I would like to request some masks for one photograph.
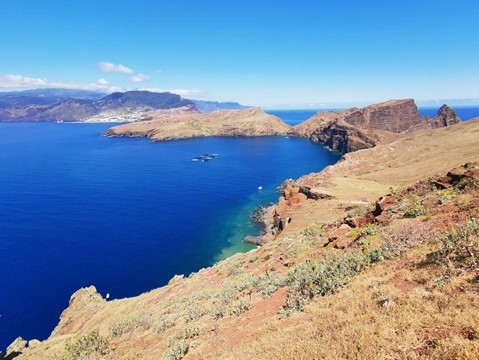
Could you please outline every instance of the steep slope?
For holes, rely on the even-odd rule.
[[[479,354],[477,276],[479,249],[479,212],[479,164],[468,163],[479,158],[479,121],[472,120],[452,127],[419,130],[394,142],[346,155],[343,161],[319,173],[305,176],[286,188],[282,216],[288,216],[287,226],[274,240],[255,250],[234,256],[188,277],[174,276],[169,285],[134,298],[106,301],[91,287],[76,291],[49,339],[25,349],[19,339],[17,351],[23,353],[18,359],[43,359],[58,356],[65,360],[93,358],[115,359],[188,358],[196,359],[345,358],[451,358],[476,359]],[[464,239],[461,234],[473,234],[470,239]]]
[[[116,137],[147,137],[152,141],[162,141],[197,137],[214,136],[263,136],[285,134],[292,128],[283,122],[278,118],[267,114],[259,108],[253,108],[245,110],[224,110],[206,114],[189,114],[191,113],[159,115],[150,121],[145,121],[116,126],[109,129],[104,135]]]

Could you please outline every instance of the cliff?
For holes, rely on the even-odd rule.
[[[266,136],[286,134],[292,127],[282,122],[279,118],[267,114],[259,108],[253,108],[244,110],[225,110],[204,114],[160,114],[150,121],[145,121],[116,126],[109,129],[104,135],[116,137],[147,137],[152,141],[162,141],[210,136]]]
[[[309,138],[314,141],[321,142],[334,150],[345,153],[373,147],[382,142],[388,142],[399,137],[399,134],[425,128],[435,128],[453,125],[461,121],[454,111],[445,105],[439,110],[437,115],[431,120],[420,117],[418,109],[413,99],[404,100],[393,100],[369,106],[361,109],[353,108],[347,110],[334,112],[320,112],[304,122],[295,126],[291,133],[300,136]]]
[[[40,343],[33,341],[29,347],[20,339],[10,348],[21,354],[17,359],[41,359],[59,357],[66,360],[94,358],[111,359],[173,359],[190,358],[194,359],[389,358],[450,358],[476,359],[479,353],[477,280],[479,224],[479,164],[475,163],[479,154],[479,121],[472,120],[452,127],[418,130],[389,143],[345,155],[343,160],[317,174],[310,174],[286,185],[276,210],[283,227],[273,240],[247,253],[233,256],[211,267],[185,277],[176,275],[168,285],[133,298],[105,301],[92,286],[75,292],[50,338]],[[461,234],[473,234],[465,240]]]

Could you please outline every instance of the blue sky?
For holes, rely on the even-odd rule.
[[[187,97],[231,101],[268,107],[317,107],[322,104],[375,102],[395,98],[413,97],[418,100],[467,98],[479,98],[479,1],[405,0],[399,2],[361,0],[335,1],[227,0],[177,1],[126,0],[106,1],[15,0],[0,2],[0,91],[49,86],[57,86],[107,90],[148,89],[173,90]]]

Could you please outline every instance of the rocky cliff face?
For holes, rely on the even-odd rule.
[[[413,99],[407,99],[403,100],[393,100],[383,103],[372,105],[362,109],[357,109],[345,116],[344,121],[352,125],[361,129],[376,130],[383,130],[397,133],[405,131],[411,127],[419,124],[421,120],[420,118],[418,109]]]
[[[395,100],[369,106],[361,109],[353,108],[347,110],[335,112],[320,112],[304,122],[294,127],[293,134],[309,138],[314,141],[321,142],[333,150],[345,153],[373,147],[384,140],[389,140],[398,134],[424,128],[436,128],[453,125],[462,121],[454,111],[445,105],[441,108],[436,116],[430,120],[421,118],[417,107],[413,99]]]
[[[210,136],[267,136],[285,134],[291,130],[291,126],[287,125],[278,118],[267,114],[259,108],[254,108],[245,110],[227,110],[219,111],[207,114],[198,114],[182,113],[155,116],[153,120],[139,122],[117,126],[111,128],[103,135],[117,137],[147,137],[154,141],[162,141]]]

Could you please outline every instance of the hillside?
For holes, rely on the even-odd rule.
[[[20,338],[10,349],[11,353],[23,353],[17,359],[101,359],[181,359],[254,359],[329,358],[333,359],[444,358],[476,359],[479,355],[479,304],[477,278],[479,250],[479,173],[478,154],[479,118],[449,127],[419,130],[392,142],[346,155],[343,160],[318,174],[307,175],[287,185],[275,211],[279,221],[272,223],[277,236],[261,247],[244,254],[238,254],[211,267],[185,277],[176,275],[168,285],[133,298],[107,301],[92,287],[76,291],[49,339],[43,342],[32,341],[28,349]]]
[[[371,105],[362,109],[352,108],[347,110],[332,112],[320,112],[304,122],[295,126],[291,133],[295,135],[310,138],[311,140],[324,143],[331,149],[344,153],[373,147],[381,142],[385,143],[397,138],[404,133],[426,128],[434,128],[458,124],[461,120],[454,111],[444,104],[433,119],[420,117],[418,109],[413,99],[405,99],[403,100],[392,100],[382,103]]]
[[[149,111],[175,109],[183,108],[183,112],[193,112],[208,113],[220,110],[238,110],[250,108],[234,102],[222,102],[193,100],[183,99],[178,95],[170,93],[160,93],[145,91],[138,91],[118,92],[107,95],[101,92],[52,88],[0,93],[0,121],[77,121],[100,122],[133,122],[150,118]]]
[[[0,106],[0,121],[87,121],[94,117],[96,121],[112,121],[111,118],[121,118],[120,121],[135,121],[143,118],[146,112],[159,109],[164,109],[189,108],[194,111],[196,108],[193,102],[182,98],[178,95],[170,93],[157,93],[145,91],[131,91],[123,93],[115,93],[99,98],[92,99],[88,98],[67,98],[57,102],[53,102],[57,97],[50,97],[46,100],[42,102],[34,100],[37,98],[29,97],[21,101],[9,101]],[[77,94],[73,91],[71,95]],[[0,95],[0,102],[2,98]]]
[[[109,129],[104,135],[115,137],[147,137],[152,141],[162,141],[210,136],[262,136],[286,134],[292,127],[282,122],[279,118],[267,114],[259,108],[253,108],[244,110],[225,110],[204,114],[187,113],[179,114],[161,114],[155,117],[151,120],[116,126]]]

